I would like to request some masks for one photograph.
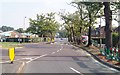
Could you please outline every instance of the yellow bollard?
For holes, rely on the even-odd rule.
[[[52,40],[52,43],[54,43],[54,37]]]
[[[15,56],[15,48],[9,48],[9,56],[11,63],[12,64],[14,60]]]
[[[48,38],[48,43],[50,43],[50,38]]]

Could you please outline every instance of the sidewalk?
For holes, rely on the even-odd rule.
[[[105,65],[106,65],[112,68],[116,69],[120,71],[120,62],[119,62],[112,60],[107,60],[105,56],[102,55],[97,47],[93,46],[87,47],[79,45],[73,44],[75,46],[81,48],[90,54],[92,54],[90,55],[94,57],[93,58]]]

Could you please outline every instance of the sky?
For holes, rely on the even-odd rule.
[[[0,3],[1,3],[0,10],[1,11],[0,14],[0,27],[4,25],[6,26],[10,26],[15,28],[16,29],[23,27],[22,28],[26,27],[25,28],[29,27],[29,18],[31,18],[35,19],[37,13],[38,14],[50,12],[57,12],[57,13],[61,11],[61,9],[65,9],[67,13],[68,12],[73,12],[77,9],[72,6],[68,4],[73,0],[2,0]],[[59,19],[57,18],[57,20],[61,20]],[[25,20],[25,25],[24,23]]]
[[[50,12],[57,12],[57,13],[61,11],[61,9],[63,9],[67,12],[71,12],[71,13],[75,11],[76,9],[76,8],[68,4],[72,1],[74,0],[1,0],[0,3],[0,27],[3,26],[9,26],[14,28],[15,29],[21,28],[25,28],[29,27],[29,18],[35,19],[36,18],[36,14],[38,14]],[[118,25],[118,23],[114,21],[113,24],[114,25],[116,25],[114,26]],[[102,25],[105,25],[104,20],[102,20]],[[57,19],[60,22],[61,21],[58,16]],[[99,24],[95,26],[97,26],[100,24],[98,23]],[[98,21],[99,23],[99,18]]]

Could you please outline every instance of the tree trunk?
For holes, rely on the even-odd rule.
[[[72,36],[72,32],[70,27],[70,42],[73,42]]]
[[[72,35],[73,39],[73,42],[75,42],[75,35],[73,27],[71,27],[72,33],[73,37]]]
[[[88,46],[87,44],[88,47],[92,44],[91,39],[91,26],[89,26],[88,38]]]
[[[119,36],[118,47],[119,51],[120,49],[120,21],[119,23],[118,32]]]
[[[90,25],[89,26],[88,39],[88,46],[87,44],[88,47],[92,44],[91,39],[91,26],[92,22],[91,19],[91,13],[89,11],[89,21]]]
[[[103,3],[105,7],[104,10],[105,19],[106,23],[105,28],[105,44],[106,48],[111,48],[112,46],[112,11],[110,9],[110,2],[105,2]]]
[[[120,9],[119,7],[119,11],[118,18],[119,16],[118,23],[119,23],[118,30],[118,39],[119,37],[118,42],[118,48],[120,51]]]

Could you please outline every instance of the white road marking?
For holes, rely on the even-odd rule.
[[[98,64],[103,66],[109,69],[114,71],[119,72],[119,71],[113,68],[107,66],[94,59],[95,58],[91,57],[94,62],[98,63]]]
[[[55,52],[52,52],[52,54],[55,54]]]
[[[7,63],[8,62],[12,62],[10,61],[3,61],[5,62],[0,62],[0,64]]]
[[[45,55],[42,55],[38,57],[36,57],[32,59],[31,60],[26,62],[27,63],[29,63],[33,61],[42,57],[47,56],[47,54],[43,54]]]
[[[23,58],[21,59],[32,60],[32,58],[31,58]]]
[[[56,51],[59,52],[59,50]]]
[[[62,50],[61,48],[60,50]]]
[[[82,74],[80,75],[84,75],[82,73],[71,67],[70,68],[70,69],[77,73]]]
[[[17,72],[18,73],[20,73],[22,70],[25,64],[25,62],[22,62],[22,64],[19,68]]]

